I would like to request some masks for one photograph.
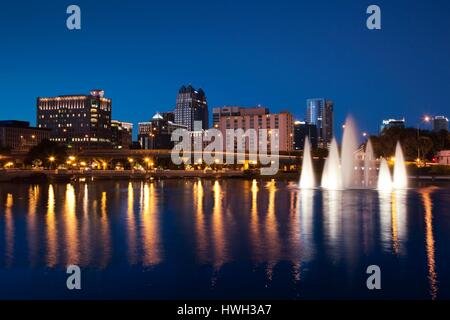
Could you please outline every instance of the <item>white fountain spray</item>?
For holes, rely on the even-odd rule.
[[[401,147],[400,142],[397,142],[395,154],[394,176],[393,183],[393,187],[396,189],[406,189],[407,187],[407,176],[406,169],[403,152]]]
[[[313,167],[312,162],[311,153],[311,149],[309,139],[310,138],[306,137],[305,142],[303,154],[302,169],[300,180],[299,184],[301,189],[311,189],[315,188],[315,180]]]
[[[354,121],[349,115],[346,120],[344,132],[342,142],[341,159],[342,169],[342,184],[345,190],[346,189],[356,186],[355,179],[356,175],[355,168],[355,153],[358,147],[358,143]]]
[[[387,163],[386,159],[383,158],[381,161],[379,170],[378,181],[378,190],[384,192],[391,192],[392,188],[392,180],[390,170]]]
[[[338,147],[335,137],[333,139],[329,150],[329,154],[325,162],[321,183],[322,188],[329,190],[342,190],[342,174],[340,161]]]
[[[373,188],[376,180],[376,173],[375,160],[374,153],[371,141],[370,142],[370,138],[367,142],[365,150],[364,159],[364,187],[367,188]]]

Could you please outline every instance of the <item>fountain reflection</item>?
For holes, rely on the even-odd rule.
[[[404,255],[406,252],[405,244],[407,240],[407,195],[406,190],[396,190],[390,193],[379,191],[380,228],[382,244],[385,249],[389,251],[393,251],[394,254],[399,254]]]
[[[407,195],[406,191],[402,190],[397,190],[393,192],[392,201],[392,236],[394,244],[394,251],[401,255],[406,255],[407,228],[407,205],[406,203],[407,199]]]
[[[314,195],[314,190],[300,190],[298,196],[297,201],[300,203],[296,206],[300,209],[300,217],[299,221],[300,225],[300,232],[302,247],[302,260],[307,262],[311,260],[314,256],[313,233],[313,223],[314,203],[313,199]]]
[[[380,233],[381,245],[385,252],[391,252],[392,248],[392,242],[393,236],[392,229],[393,231],[392,222],[393,222],[392,215],[392,200],[393,194],[386,192],[379,192],[378,195],[379,204],[380,226]]]
[[[426,242],[427,263],[428,267],[428,276],[430,289],[430,293],[432,300],[436,300],[438,290],[438,286],[437,275],[435,265],[435,242],[433,232],[433,204],[431,198],[431,193],[435,191],[436,187],[430,187],[419,190],[420,192],[425,211]]]
[[[339,239],[342,233],[342,191],[329,190],[323,192],[323,211],[324,235],[325,241],[330,253],[334,259],[338,259],[339,249]]]

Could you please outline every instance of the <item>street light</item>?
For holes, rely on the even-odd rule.
[[[55,157],[54,156],[50,156],[49,158],[50,164],[50,170],[52,166],[52,165],[55,160]]]
[[[426,115],[422,117],[420,122],[418,123],[417,128],[417,159],[420,159],[420,125],[423,123],[428,123],[431,121],[431,117],[427,115]]]

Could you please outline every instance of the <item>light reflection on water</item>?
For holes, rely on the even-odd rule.
[[[0,248],[4,253],[0,262],[0,279],[7,276],[7,270],[22,268],[26,270],[61,270],[69,264],[77,264],[94,272],[106,270],[120,278],[124,269],[133,272],[128,275],[145,284],[146,276],[142,270],[157,274],[161,288],[176,275],[183,277],[182,284],[166,290],[165,297],[189,297],[194,287],[207,296],[214,289],[218,297],[229,297],[229,287],[239,288],[239,281],[248,281],[241,293],[246,297],[332,297],[369,295],[357,282],[365,277],[365,268],[370,264],[379,264],[392,282],[383,288],[392,288],[392,297],[448,298],[447,293],[439,289],[450,278],[435,264],[450,259],[450,251],[436,251],[437,244],[436,231],[440,234],[440,241],[449,240],[450,217],[445,214],[437,217],[433,208],[448,209],[448,188],[425,188],[400,192],[384,193],[364,190],[340,191],[299,190],[291,183],[277,181],[241,180],[218,181],[204,180],[170,180],[166,181],[98,182],[90,184],[13,185],[1,188]],[[409,277],[423,274],[422,280],[411,283]],[[150,294],[139,289],[136,297],[146,297]],[[129,292],[137,289],[130,285]],[[152,297],[158,297],[154,290]]]

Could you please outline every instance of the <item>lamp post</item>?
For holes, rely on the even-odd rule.
[[[52,165],[55,160],[55,157],[54,156],[50,156],[49,158],[50,164],[50,171],[52,169]]]
[[[431,119],[430,116],[427,115],[422,117],[420,122],[417,125],[417,159],[420,163],[420,125],[423,123],[429,123]]]

